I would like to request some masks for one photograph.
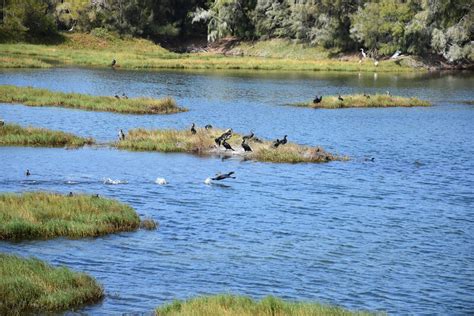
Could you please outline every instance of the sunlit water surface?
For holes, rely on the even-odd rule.
[[[182,154],[134,153],[99,147],[74,150],[0,147],[0,191],[16,192],[41,190],[61,192],[92,193],[117,199],[134,207],[142,217],[152,218],[160,222],[159,230],[117,234],[100,238],[77,240],[57,239],[48,241],[0,242],[0,251],[38,257],[56,265],[63,265],[92,274],[105,286],[106,297],[102,303],[80,310],[92,314],[114,314],[126,312],[149,312],[162,303],[203,294],[236,293],[258,298],[269,295],[295,300],[321,301],[354,309],[382,310],[397,314],[474,314],[474,106],[462,102],[474,99],[474,75],[440,75],[326,74],[192,72],[148,72],[78,69],[0,71],[0,83],[47,88],[51,90],[106,95],[126,93],[130,96],[173,97],[190,111],[182,114],[161,116],[138,116],[45,107],[41,108],[1,104],[0,117],[10,122],[62,130],[108,142],[115,140],[118,129],[145,128],[188,128],[193,121],[200,126],[208,124],[245,133],[253,129],[259,137],[274,139],[288,134],[290,140],[301,144],[320,145],[333,152],[351,156],[351,161],[322,164],[271,164],[227,159],[196,157]],[[383,93],[388,90],[394,95],[415,96],[433,101],[433,108],[417,108],[318,110],[289,107],[284,104],[309,100],[316,94]],[[235,171],[237,179],[213,185],[205,185],[203,180],[219,171]],[[153,182],[158,177],[165,177],[170,184],[161,187]],[[106,178],[128,182],[120,185],[103,184]],[[32,176],[25,178],[24,170],[31,169]]]

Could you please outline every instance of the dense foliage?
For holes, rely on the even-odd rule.
[[[260,39],[281,38],[348,51],[364,48],[375,56],[392,54],[399,50],[403,53],[418,54],[436,53],[451,62],[473,61],[474,4],[470,1],[459,0],[254,0],[81,0],[4,0],[2,5],[0,31],[0,40],[22,39],[51,36],[58,30],[75,30],[91,32],[104,36],[110,31],[125,35],[158,38],[207,36],[210,42],[229,35],[250,40]]]

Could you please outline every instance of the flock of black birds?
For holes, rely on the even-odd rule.
[[[319,96],[317,94],[313,100],[313,104],[317,104],[321,102],[323,98],[323,95]],[[338,100],[342,102],[344,101],[344,99],[339,93],[338,95]],[[366,97],[368,99],[372,98],[371,97],[368,93],[367,95],[364,91],[363,96]],[[391,97],[392,96],[390,92],[388,91],[386,91],[386,95]]]

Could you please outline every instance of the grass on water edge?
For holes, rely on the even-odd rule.
[[[14,124],[5,124],[0,126],[0,146],[19,146],[42,147],[69,147],[74,148],[93,144],[94,140],[91,138],[85,138],[76,136],[72,134],[59,131],[50,130],[42,128],[24,127]]]
[[[22,258],[17,256],[0,253],[0,314],[7,315],[35,314],[47,312],[62,311],[82,306],[83,305],[97,303],[103,298],[104,294],[102,287],[95,279],[86,274],[82,273],[74,272],[65,267],[54,267],[40,260],[33,258]]]
[[[285,163],[320,162],[327,162],[337,160],[347,160],[348,158],[334,155],[325,151],[320,147],[311,147],[299,145],[289,142],[274,149],[273,142],[251,139],[248,143],[253,152],[245,152],[241,146],[242,140],[242,136],[238,134],[233,134],[232,138],[227,141],[235,151],[227,150],[217,146],[214,140],[225,132],[220,129],[211,129],[197,128],[197,134],[192,134],[190,130],[157,130],[135,129],[129,131],[124,140],[119,141],[116,145],[119,149],[124,149],[134,151],[153,151],[169,153],[190,153],[200,155],[211,155],[215,154],[224,155],[232,155],[239,156],[245,159],[264,162]]]
[[[163,99],[141,98],[119,99],[114,96],[95,96],[73,93],[54,92],[46,89],[40,89],[29,87],[21,87],[6,85],[0,85],[0,102],[7,103],[20,103],[29,106],[55,106],[59,107],[81,109],[95,111],[104,111],[131,114],[171,114],[186,111],[186,109],[177,106],[176,102],[172,98],[168,97]]]
[[[222,315],[231,316],[309,316],[323,316],[331,315],[335,316],[364,315],[376,315],[373,313],[357,311],[354,312],[335,306],[324,305],[316,303],[296,302],[286,301],[270,296],[266,297],[259,301],[256,301],[248,297],[233,295],[216,295],[199,297],[183,301],[176,301],[157,308],[155,313],[159,316],[182,316],[186,315],[201,316],[218,316]]]
[[[19,194],[0,194],[0,240],[18,240],[49,239],[59,237],[77,238],[88,237],[94,237],[112,233],[138,230],[140,223],[139,216],[131,207],[114,200],[95,196],[83,195],[64,196],[59,194],[40,192],[30,192]]]
[[[41,45],[17,43],[0,44],[0,68],[33,67],[43,68],[59,65],[91,66],[96,67],[110,67],[113,59],[117,61],[116,68],[131,69],[224,69],[298,71],[322,71],[393,72],[413,72],[415,68],[393,60],[380,61],[376,67],[371,60],[366,60],[359,64],[359,58],[350,58],[346,60],[331,59],[317,48],[306,48],[298,44],[283,43],[279,41],[260,42],[257,48],[249,48],[247,43],[241,44],[241,50],[257,56],[257,51],[270,50],[269,54],[260,54],[264,56],[277,56],[275,57],[229,56],[209,52],[181,54],[171,52],[147,40],[130,38],[122,39],[115,36],[99,37],[90,34],[76,33],[74,34],[64,34],[65,41],[57,45]],[[274,54],[280,50],[287,54]],[[301,50],[309,50],[303,54]]]
[[[316,108],[332,109],[345,108],[357,108],[380,107],[417,107],[421,106],[426,107],[431,105],[430,101],[423,100],[413,97],[407,98],[409,97],[394,96],[383,94],[367,95],[358,94],[354,95],[342,95],[343,101],[339,100],[337,96],[323,96],[321,103],[313,103],[313,101],[304,103],[289,104],[293,106]]]

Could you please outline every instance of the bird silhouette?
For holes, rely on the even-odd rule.
[[[313,101],[314,104],[317,104],[321,102],[323,97],[322,95],[319,97],[316,95]]]
[[[195,128],[195,123],[193,123],[191,129],[190,128],[192,135],[193,133],[193,135],[197,133],[196,129]]]
[[[231,146],[230,144],[225,141],[227,140],[223,140],[222,144],[226,150],[230,150],[235,151]]]
[[[220,173],[216,174],[216,176],[210,179],[217,181],[223,180],[229,178],[235,179],[237,177],[233,176],[235,177],[231,176],[236,172],[231,171],[231,172],[224,174]]]
[[[31,174],[29,170],[30,169],[27,169],[25,174],[26,176],[30,176]]]
[[[338,100],[342,102],[343,100],[344,102],[344,100],[340,94],[338,96]]]
[[[284,137],[281,141],[280,139],[280,144],[283,145],[287,144],[287,135],[284,135]]]
[[[116,63],[116,61],[117,60],[113,59],[111,65],[112,68],[115,67]]]
[[[241,145],[245,152],[252,152],[252,150],[250,146],[246,143],[246,139],[243,139],[242,143]]]

